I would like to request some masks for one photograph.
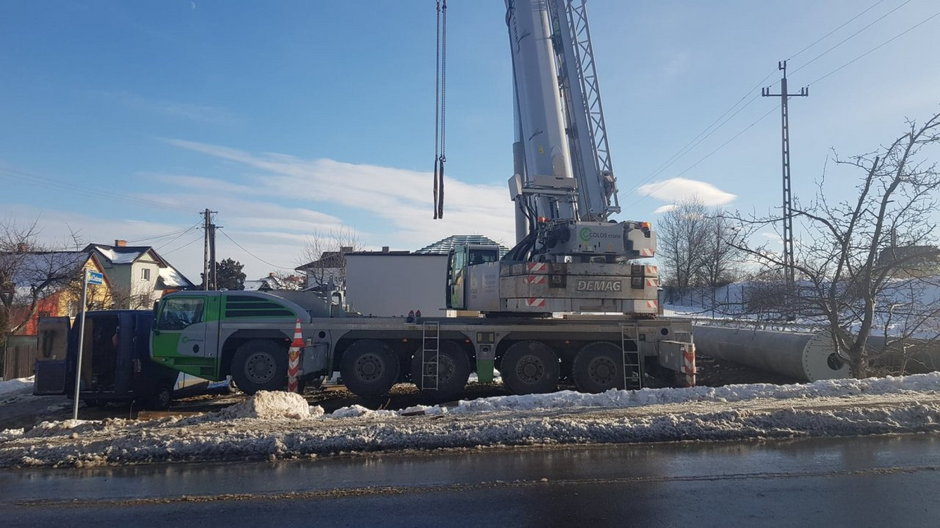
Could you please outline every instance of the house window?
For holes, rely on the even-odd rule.
[[[143,268],[141,278],[145,281],[150,281],[151,274],[151,270],[148,268]]]

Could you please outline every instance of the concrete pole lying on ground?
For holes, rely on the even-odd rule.
[[[702,354],[790,377],[797,381],[808,382],[826,379],[850,378],[850,371],[847,363],[839,358],[828,332],[823,330],[812,332],[787,332],[711,326],[695,326],[693,332],[696,350]]]

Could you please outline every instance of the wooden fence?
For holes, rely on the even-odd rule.
[[[26,377],[33,375],[34,371],[34,364],[39,354],[38,349],[37,336],[9,336],[4,350],[3,373],[3,379],[7,380]]]

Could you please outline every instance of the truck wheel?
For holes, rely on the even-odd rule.
[[[287,384],[287,370],[288,364],[287,351],[276,343],[269,340],[251,340],[238,347],[232,361],[232,377],[237,387],[242,391],[250,395],[262,390],[283,390]]]
[[[510,346],[503,357],[499,368],[505,386],[512,392],[516,394],[545,393],[556,391],[560,371],[559,362],[555,353],[544,343],[536,341],[521,341]]]
[[[586,345],[579,350],[574,359],[572,367],[572,374],[578,392],[595,393],[603,392],[610,389],[624,389],[623,363],[622,352],[615,344],[607,342],[594,342]]]
[[[164,410],[168,409],[172,401],[173,391],[173,384],[163,383],[157,387],[155,392],[146,398],[145,403],[145,408],[152,410]]]
[[[386,394],[398,378],[400,370],[400,364],[397,356],[390,348],[380,341],[376,340],[363,339],[354,342],[344,353],[340,368],[341,375],[344,383],[350,391],[360,396],[367,397],[380,396]]]
[[[452,341],[443,341],[438,353],[437,390],[424,387],[424,378],[422,374],[422,351],[418,349],[412,360],[411,369],[413,382],[426,396],[436,399],[447,401],[461,394],[465,388],[470,372],[470,364],[466,352],[456,343]],[[426,374],[431,376],[435,374],[429,365]]]

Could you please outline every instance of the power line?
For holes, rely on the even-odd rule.
[[[818,59],[832,51],[859,34],[873,26],[888,16],[892,14],[912,1],[913,0],[907,0],[890,11],[889,11],[836,44],[832,46],[809,61],[794,70],[790,73],[795,73],[816,61]]]
[[[636,183],[637,187],[653,179],[667,168],[698,146],[757,98],[756,94],[743,106],[736,111],[718,126],[696,141],[701,136],[718,121],[736,107],[748,95],[745,95],[683,148],[649,176]],[[808,84],[811,85],[822,80],[846,67],[924,24],[940,15],[938,12],[888,40],[869,50]],[[710,152],[673,177],[681,177],[739,137],[781,106],[777,105],[752,123]],[[828,53],[909,3],[912,0],[907,0],[817,56],[794,71],[801,69]],[[791,56],[796,57],[866,13],[884,1],[879,0],[847,21]],[[667,182],[663,182],[651,189],[652,193]],[[758,83],[759,87],[772,73],[766,76]],[[639,197],[631,201],[629,205],[639,201]],[[689,144],[693,144],[691,148],[687,148]]]
[[[859,55],[844,64],[807,84],[809,85],[814,84],[834,74],[879,49],[903,36],[940,15],[940,11],[932,15],[878,45]]]
[[[824,35],[786,59],[788,62],[822,41],[860,17],[884,1],[885,0],[879,0],[847,21]]]
[[[769,73],[746,92],[730,107],[669,158],[649,175],[637,182],[636,187],[653,179],[701,144],[756,99],[755,90],[761,87],[765,81],[773,75],[775,71]],[[860,17],[884,1],[879,0],[870,6],[792,55],[791,58],[801,54]],[[874,22],[876,22],[912,0],[908,0]],[[735,111],[735,108],[746,100],[746,103]],[[834,46],[842,45],[848,38]],[[853,34],[850,38],[858,34],[861,30]]]
[[[760,81],[722,114],[717,118],[651,174],[636,184],[639,185],[651,180],[698,146],[754,101],[758,97],[753,93],[774,73],[771,72]],[[721,120],[731,112],[743,101],[749,98],[751,99],[725,119]]]
[[[129,240],[128,243],[133,244],[140,242],[144,242],[153,240],[157,240],[165,238],[176,235],[182,235],[189,231],[189,229],[181,231],[177,231],[161,235],[158,235],[151,237],[134,240]]]
[[[674,176],[674,178],[681,177],[693,169],[742,135],[763,120],[772,113],[779,109],[780,105],[778,104],[765,113],[720,145]],[[652,186],[647,195],[652,194],[668,183],[668,181],[664,181]],[[636,197],[628,204],[631,205],[640,201],[644,197]]]
[[[226,237],[230,241],[250,256],[261,262],[279,269],[291,271],[294,269],[292,268],[278,265],[270,262],[266,260],[259,257],[241,245],[233,239],[224,231],[220,231],[222,235]]]
[[[29,173],[21,170],[5,168],[0,168],[0,177],[9,179],[15,181],[25,181],[36,184],[67,191],[73,193],[106,198],[119,198],[123,200],[130,200],[153,206],[157,203],[152,200],[137,197],[132,195],[91,188],[85,185],[76,185]]]
[[[164,255],[172,253],[183,249],[203,239],[202,234],[187,243],[174,249],[164,251],[160,252]]]
[[[746,132],[768,116],[773,112],[780,108],[780,105],[777,105],[747,126],[739,132],[691,165],[678,174],[677,178],[685,174],[692,169],[696,167],[701,163],[726,146]]]
[[[171,240],[157,248],[154,249],[159,250],[166,247],[174,242],[180,238],[187,233],[197,228],[201,224],[197,223],[187,229]]]

